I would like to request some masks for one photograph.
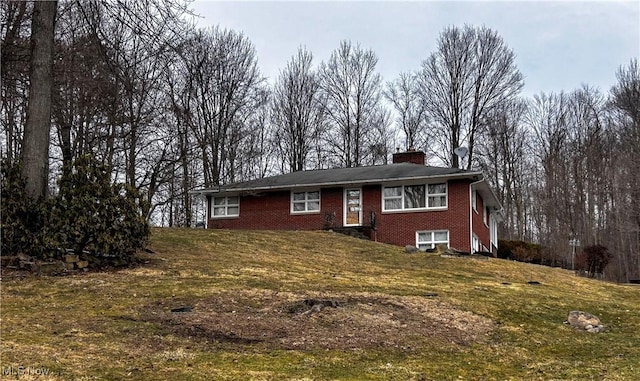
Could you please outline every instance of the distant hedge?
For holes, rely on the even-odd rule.
[[[613,255],[609,252],[607,247],[600,245],[591,245],[583,248],[582,252],[578,253],[576,257],[576,269],[582,271],[587,274],[588,277],[594,278],[603,274],[605,269],[613,257]]]
[[[498,243],[498,250],[497,254],[498,258],[510,259],[522,262],[542,264],[547,264],[548,260],[545,256],[542,245],[521,241],[499,240]]]

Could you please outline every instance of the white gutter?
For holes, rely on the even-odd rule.
[[[470,242],[470,254],[473,254],[473,220],[473,212],[474,214],[472,202],[473,196],[472,194],[474,185],[479,184],[485,181],[486,180],[482,179],[477,181],[476,181],[469,184],[469,209],[470,215],[469,220],[470,234],[469,238],[470,238],[469,244]]]

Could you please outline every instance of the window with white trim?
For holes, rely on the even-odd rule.
[[[291,213],[299,213],[320,212],[320,190],[316,191],[294,192],[291,193]]]
[[[235,217],[239,216],[239,196],[225,196],[223,197],[213,197],[212,208],[212,218]]]
[[[414,209],[423,208],[426,206],[425,201],[425,185],[413,185],[409,186],[404,186],[404,209]]]
[[[389,211],[438,208],[443,208],[447,207],[447,186],[445,182],[440,184],[428,184],[396,186],[383,188],[383,211]]]
[[[385,187],[383,190],[383,202],[384,210],[401,210],[403,204],[402,199],[403,201],[403,195],[402,186],[398,186],[396,187]]]
[[[437,231],[416,231],[416,247],[422,250],[433,249],[438,245],[445,245],[448,249],[449,245],[449,232],[446,230],[441,230]]]
[[[427,208],[442,208],[447,207],[447,183],[442,183],[440,184],[428,184],[427,191],[428,203]]]

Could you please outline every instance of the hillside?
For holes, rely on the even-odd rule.
[[[2,277],[0,318],[1,362],[3,376],[22,367],[22,379],[57,380],[131,379],[136,380],[310,380],[339,379],[368,380],[526,379],[635,380],[640,373],[640,288],[580,278],[564,270],[494,259],[443,258],[435,254],[405,254],[402,248],[359,240],[329,232],[234,232],[218,230],[155,229],[150,244],[155,254],[142,254],[143,266],[105,273],[86,273],[64,277]],[[607,330],[597,335],[574,330],[562,324],[570,310],[584,310],[600,316]]]

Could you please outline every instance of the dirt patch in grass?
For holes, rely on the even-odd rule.
[[[315,350],[319,349],[336,350],[378,348],[389,347],[411,350],[425,341],[466,345],[483,340],[493,328],[493,323],[488,319],[456,308],[443,302],[426,297],[395,296],[367,293],[356,293],[329,295],[304,295],[263,291],[235,291],[195,300],[169,300],[145,307],[140,316],[146,321],[157,323],[174,334],[213,344],[253,345],[264,344],[274,349]]]

